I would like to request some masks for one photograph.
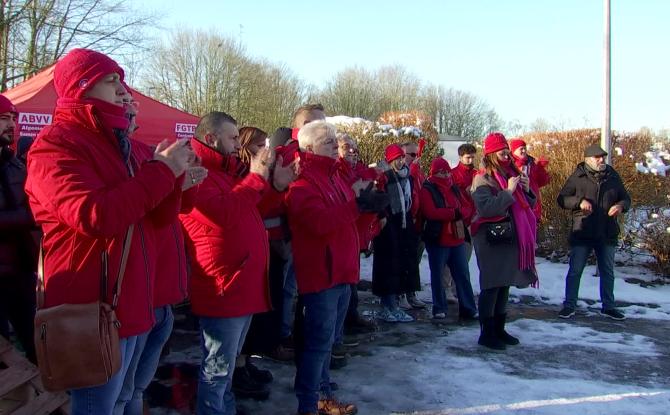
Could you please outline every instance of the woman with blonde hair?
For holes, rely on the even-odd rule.
[[[480,275],[479,311],[481,332],[478,343],[491,349],[504,350],[507,345],[517,345],[520,341],[505,331],[506,311],[510,286],[525,287],[537,284],[537,276],[534,259],[536,227],[537,222],[532,209],[537,199],[530,189],[528,177],[522,174],[512,161],[508,143],[502,133],[490,133],[484,141],[483,169],[475,176],[472,186],[472,197],[477,211],[472,224],[473,239]]]

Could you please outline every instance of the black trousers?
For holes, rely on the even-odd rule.
[[[27,358],[32,362],[36,363],[34,340],[34,320],[36,305],[36,275],[33,273],[26,273],[22,274],[9,276],[0,276],[0,335],[9,338],[9,328],[7,322],[11,323],[17,338],[26,353]]]

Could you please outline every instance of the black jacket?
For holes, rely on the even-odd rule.
[[[616,244],[620,232],[617,218],[608,216],[609,209],[616,204],[620,204],[625,212],[630,208],[631,201],[619,175],[609,164],[600,179],[581,162],[568,179],[559,193],[557,200],[559,206],[572,211],[572,227],[570,237],[570,245],[579,245],[597,243]],[[584,198],[592,204],[594,210],[589,214],[584,212],[578,207]]]
[[[8,147],[0,147],[0,278],[5,276],[22,274],[35,271],[37,248],[33,235],[36,230],[35,223],[28,206],[27,196],[24,191],[24,186],[26,178],[26,166],[19,161]]]

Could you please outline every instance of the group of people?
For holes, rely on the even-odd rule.
[[[122,366],[107,383],[70,390],[73,414],[142,414],[143,393],[152,379],[173,326],[172,305],[189,299],[193,314],[198,317],[202,353],[197,394],[197,414],[236,414],[235,391],[263,394],[273,375],[253,365],[249,354],[262,354],[296,361],[295,389],[299,414],[355,415],[357,406],[335,399],[329,369],[342,355],[345,333],[375,331],[375,324],[357,314],[360,255],[373,253],[372,292],[381,299],[380,320],[391,323],[413,321],[407,309],[428,307],[415,293],[420,292],[419,263],[425,249],[429,257],[433,319],[446,319],[448,307],[446,290],[455,289],[460,320],[481,322],[480,345],[501,350],[520,341],[505,330],[509,288],[538,284],[535,262],[536,229],[541,216],[540,188],[548,183],[547,162],[528,156],[526,143],[493,132],[484,139],[481,169],[475,167],[476,146],[465,144],[458,148],[459,162],[453,169],[442,156],[432,160],[428,177],[421,172],[419,146],[411,141],[386,147],[383,162],[370,168],[359,159],[356,141],[325,121],[325,109],[317,103],[297,108],[290,128],[280,128],[271,135],[255,127],[240,127],[231,115],[216,110],[201,117],[192,140],[163,141],[154,148],[132,139],[137,113],[121,67],[106,55],[87,49],[74,49],[55,65],[54,84],[58,98],[52,124],[44,128],[30,148],[26,167],[11,150],[17,112],[12,103],[0,95],[0,282],[2,334],[7,337],[9,320],[29,359],[36,362],[32,322],[35,311],[35,273],[38,249],[42,250],[45,286],[44,307],[100,301],[110,303],[119,272],[126,236],[131,239],[117,308]],[[592,248],[597,253],[604,315],[622,320],[613,298],[613,256],[618,233],[617,216],[628,209],[631,201],[615,171],[605,163],[605,151],[593,145],[559,194],[558,204],[573,212],[570,265],[566,281],[566,300],[559,317],[570,318],[575,312],[580,276]],[[477,304],[470,281],[468,262],[475,249],[481,289]]]

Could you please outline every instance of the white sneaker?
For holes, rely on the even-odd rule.
[[[406,310],[410,310],[413,308],[411,304],[408,301],[407,296],[403,294],[398,297],[398,305],[401,309]]]
[[[426,303],[417,298],[416,294],[411,294],[413,295],[407,295],[407,301],[411,307],[411,308],[418,309],[422,309],[426,307]]]
[[[396,317],[394,312],[393,312],[389,309],[385,307],[384,307],[381,313],[379,313],[378,318],[386,322],[398,322],[398,320]]]
[[[395,317],[397,322],[410,322],[414,321],[414,318],[410,315],[408,314],[404,311],[400,309],[393,311],[394,318]]]

